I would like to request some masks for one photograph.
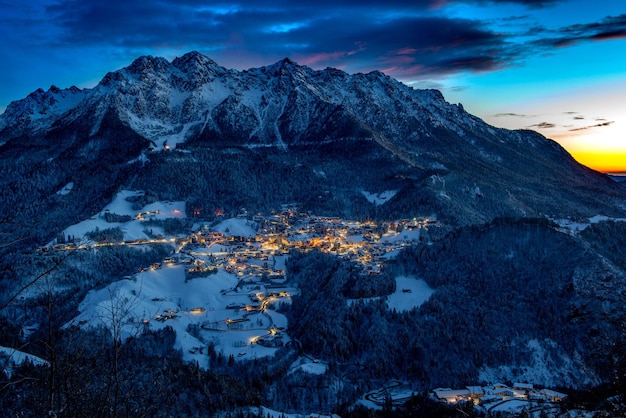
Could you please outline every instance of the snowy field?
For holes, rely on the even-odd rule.
[[[335,414],[330,414],[308,413],[304,414],[292,413],[285,413],[264,407],[260,407],[258,413],[259,416],[265,418],[339,418],[339,416]]]
[[[143,195],[142,191],[133,191],[123,190],[117,194],[113,201],[100,212],[92,217],[79,223],[64,229],[65,237],[70,236],[79,239],[85,239],[85,234],[97,230],[102,230],[120,227],[124,234],[124,241],[132,241],[146,239],[150,237],[143,231],[147,228],[144,224],[144,220],[161,220],[169,218],[186,218],[185,202],[181,201],[171,202],[156,202],[146,205],[139,210],[132,209],[133,203],[127,200],[127,198],[133,198]],[[113,214],[130,216],[132,219],[127,222],[107,222],[104,217],[107,212]],[[162,228],[150,226],[149,229],[153,229],[153,235],[163,234]],[[136,218],[138,214],[143,214],[141,220]]]
[[[33,365],[46,365],[48,362],[36,356],[11,348],[0,346],[0,363],[1,371],[10,377],[14,367],[22,364],[26,361],[30,361]]]
[[[244,286],[232,291],[239,281],[237,277],[221,269],[215,274],[186,281],[184,265],[165,264],[163,268],[138,273],[131,279],[116,282],[103,289],[90,291],[79,307],[80,314],[66,325],[93,326],[105,325],[109,328],[114,324],[119,331],[119,337],[123,339],[139,334],[144,327],[159,329],[170,325],[177,333],[175,348],[181,350],[185,361],[194,362],[205,368],[209,366],[205,348],[209,343],[214,344],[216,352],[237,358],[259,358],[273,355],[277,349],[253,343],[258,337],[268,336],[268,329],[272,327],[287,327],[286,317],[270,309],[248,313],[243,309],[228,306],[244,306],[250,302],[250,291]],[[285,335],[284,342],[289,341]]]
[[[379,193],[372,193],[365,191],[361,192],[367,201],[377,206],[384,204],[396,195],[398,191],[396,190],[389,190],[391,191],[386,191]]]
[[[387,396],[390,396],[393,405],[398,405],[404,403],[412,397],[415,393],[406,382],[392,381],[381,387],[366,393],[357,403],[371,409],[381,410]]]
[[[595,224],[601,222],[611,221],[622,222],[626,222],[626,218],[610,218],[606,216],[602,215],[598,215],[584,220],[578,221],[574,221],[567,219],[550,219],[556,223],[562,228],[574,234],[583,230],[590,226],[591,224]]]
[[[299,371],[311,374],[321,375],[325,373],[327,369],[327,365],[317,360],[312,360],[306,357],[300,357],[290,366],[289,373],[293,373]]]
[[[240,236],[246,238],[255,237],[257,229],[256,223],[243,218],[231,218],[223,221],[210,229],[214,231],[223,233],[230,236]]]
[[[395,309],[399,312],[408,311],[416,307],[418,307],[430,298],[434,291],[424,280],[411,277],[400,276],[396,278],[396,291],[392,294],[388,296],[387,304],[390,309]]]
[[[396,288],[395,292],[387,296],[387,306],[390,310],[394,309],[399,312],[405,312],[420,306],[431,297],[434,291],[424,280],[413,277],[399,276],[395,278],[396,284]],[[349,305],[362,301],[367,302],[381,299],[379,297],[372,298],[352,299],[346,299]]]
[[[394,243],[406,241],[418,241],[420,237],[421,228],[415,228],[411,230],[406,229],[397,234],[387,233],[381,237],[380,242],[385,243]]]

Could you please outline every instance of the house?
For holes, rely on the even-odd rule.
[[[467,386],[466,388],[469,392],[469,397],[472,399],[479,399],[484,396],[485,392],[481,386]]]
[[[442,401],[446,401],[448,403],[455,403],[459,401],[469,399],[470,395],[470,391],[466,389],[454,390],[447,388],[443,389],[439,388],[432,391],[436,398]]]
[[[533,386],[533,384],[530,384],[517,382],[513,384],[513,395],[518,398],[527,398],[532,394],[530,393],[535,393]]]
[[[517,382],[513,384],[513,388],[515,389],[529,391],[533,390],[533,384],[523,383]]]
[[[546,398],[551,400],[553,402],[558,402],[564,400],[567,396],[568,395],[559,392],[548,389],[541,389],[540,394]]]
[[[493,390],[493,395],[499,397],[503,399],[507,397],[513,397],[514,395],[513,391],[511,388],[505,387],[501,387]]]

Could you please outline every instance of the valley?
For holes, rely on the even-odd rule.
[[[596,411],[607,416],[626,410],[626,313],[626,190],[623,184],[579,164],[557,143],[533,131],[499,129],[468,113],[461,104],[448,103],[440,91],[410,87],[380,72],[349,74],[337,69],[315,70],[287,59],[243,71],[225,68],[195,50],[175,59],[141,56],[130,65],[107,73],[94,88],[40,89],[8,105],[0,120],[0,346],[20,358],[0,375],[0,409],[9,416],[251,416],[329,412],[345,417],[430,416],[446,417],[521,414],[526,403],[516,399],[481,410],[468,401],[468,384],[506,396],[519,382],[553,390],[535,397],[568,394],[558,409]],[[462,388],[443,392],[435,400],[432,388]]]
[[[54,242],[38,250],[47,257],[78,250],[93,251],[101,247],[170,244],[173,252],[168,257],[102,289],[90,292],[79,307],[80,314],[65,326],[109,326],[113,320],[121,321],[119,332],[125,339],[148,328],[160,329],[166,326],[174,328],[177,336],[176,348],[182,351],[184,359],[205,368],[210,367],[207,346],[226,358],[258,358],[274,355],[277,349],[288,344],[296,344],[296,349],[302,349],[289,338],[286,318],[276,310],[282,304],[291,302],[291,296],[299,290],[286,280],[286,260],[292,252],[318,251],[334,255],[354,265],[362,276],[381,274],[385,264],[406,246],[428,238],[428,228],[438,228],[438,222],[424,218],[386,223],[347,221],[337,217],[320,217],[298,211],[297,205],[284,205],[280,212],[266,216],[259,214],[251,216],[244,211],[235,218],[216,220],[209,224],[195,221],[189,234],[170,235],[150,222],[158,220],[187,218],[181,202],[155,202],[135,212],[129,202],[144,193],[137,191],[121,191],[111,204],[89,219],[67,228],[62,235],[64,243]],[[390,295],[391,307],[408,310],[420,298],[420,294],[411,294],[414,288],[427,298],[433,290],[416,286],[420,281],[397,278],[405,286]],[[98,242],[88,238],[98,231],[103,233],[110,229],[119,229],[123,235],[122,241],[105,240]],[[126,222],[107,222],[112,219]]]

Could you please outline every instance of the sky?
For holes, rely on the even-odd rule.
[[[415,88],[438,88],[450,103],[461,103],[467,111],[496,126],[512,129],[532,129],[558,142],[582,163],[600,171],[626,172],[626,1],[620,0],[328,0],[211,2],[199,0],[29,0],[0,0],[0,113],[11,101],[23,98],[38,88],[94,87],[106,73],[128,65],[141,54],[173,58],[195,49],[227,68],[244,69],[267,65],[286,57],[317,70],[332,66],[351,73],[379,70]]]

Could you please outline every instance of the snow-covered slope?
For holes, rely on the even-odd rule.
[[[0,132],[7,127],[11,127],[15,134],[31,130],[40,130],[48,128],[58,119],[68,111],[77,107],[82,100],[89,94],[89,90],[82,90],[74,86],[67,89],[60,89],[53,85],[46,91],[40,88],[30,94],[24,99],[12,102],[0,117]],[[0,146],[3,142],[0,139]]]
[[[11,103],[0,119],[0,157],[14,160],[29,152],[32,166],[58,157],[60,167],[55,192],[73,181],[79,191],[81,173],[119,172],[133,162],[147,162],[151,152],[176,149],[192,155],[168,159],[164,164],[180,163],[177,173],[185,174],[189,166],[198,162],[193,152],[210,150],[214,155],[238,153],[241,160],[233,164],[240,169],[261,152],[279,154],[265,170],[281,170],[274,162],[298,169],[308,164],[298,175],[305,184],[310,173],[320,179],[322,192],[340,188],[348,191],[337,200],[365,199],[378,206],[381,202],[370,198],[391,189],[399,192],[388,196],[384,208],[396,217],[417,214],[407,209],[418,204],[462,223],[484,222],[498,216],[591,216],[601,213],[611,216],[624,216],[610,211],[623,203],[624,189],[607,178],[580,165],[559,145],[532,131],[511,131],[495,128],[466,112],[461,105],[449,104],[438,90],[416,90],[379,72],[349,74],[336,69],[314,70],[285,59],[268,66],[240,71],[224,68],[198,52],[191,52],[173,60],[148,56],[139,57],[130,66],[108,73],[94,89],[38,90],[24,99]],[[232,178],[255,178],[229,167]],[[120,180],[109,188],[129,187]],[[245,191],[262,187],[245,185]],[[200,179],[203,185],[214,179]],[[300,184],[289,187],[298,191]],[[271,161],[264,156],[257,161]],[[286,199],[303,199],[294,195]],[[174,196],[184,200],[190,196]],[[319,173],[331,174],[320,178]]]
[[[317,71],[285,59],[269,66],[241,71],[225,69],[200,53],[191,52],[170,62],[163,58],[144,56],[137,59],[128,67],[107,74],[93,90],[82,90],[75,88],[61,90],[53,86],[46,92],[38,89],[25,99],[11,103],[0,119],[0,129],[26,123],[27,127],[40,129],[50,127],[54,120],[67,113],[65,120],[74,120],[87,113],[95,112],[101,116],[107,108],[114,108],[121,119],[159,148],[173,147],[191,137],[203,134],[237,136],[241,145],[286,147],[304,140],[323,140],[346,135],[341,129],[330,129],[349,121],[356,126],[362,124],[380,131],[385,135],[405,135],[408,140],[432,137],[431,127],[445,127],[463,135],[485,124],[463,111],[462,107],[448,104],[437,90],[415,90],[394,80],[379,72],[351,75],[332,69]],[[396,115],[397,123],[392,124],[380,114],[388,114],[391,109]],[[311,129],[324,137],[313,137]]]

